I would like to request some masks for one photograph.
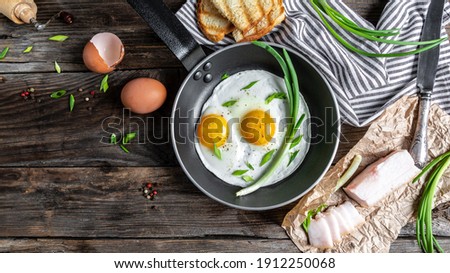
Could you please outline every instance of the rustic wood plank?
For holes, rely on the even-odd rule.
[[[95,168],[0,168],[0,237],[80,237],[93,238],[100,237],[117,238],[172,238],[218,236],[239,236],[263,238],[288,238],[280,225],[285,214],[292,208],[293,204],[274,210],[263,212],[252,212],[233,209],[220,204],[200,192],[184,175],[179,167],[165,168],[130,168],[105,167]],[[150,201],[143,197],[141,188],[142,184],[151,181],[159,192],[156,200]]]
[[[110,89],[105,93],[96,92],[93,98],[88,92],[98,89],[103,76],[90,73],[9,74],[5,83],[0,84],[0,138],[3,146],[0,152],[0,166],[99,166],[103,165],[146,166],[160,165],[172,166],[177,164],[172,147],[169,142],[169,118],[174,98],[180,84],[185,75],[184,69],[166,69],[162,70],[118,71],[110,73]],[[149,115],[136,115],[124,110],[120,100],[120,89],[131,79],[144,76],[155,78],[163,82],[168,90],[168,98],[162,108]],[[121,123],[113,126],[125,131],[139,131],[139,139],[129,146],[130,154],[123,153],[118,146],[100,143],[103,137],[108,138],[111,133],[119,131],[109,128],[106,122]],[[68,96],[56,100],[48,97],[53,91],[64,89],[76,97],[75,111],[69,113]],[[19,93],[28,87],[34,87],[35,100],[24,100]],[[83,88],[84,92],[78,92],[78,88]],[[102,128],[106,128],[109,132],[104,132]],[[90,101],[85,101],[86,96]]]
[[[233,237],[226,239],[127,239],[49,239],[44,238],[32,239],[0,239],[0,252],[47,253],[63,252],[114,253],[168,253],[172,252],[181,253],[210,253],[214,252],[225,253],[296,253],[300,251],[295,246],[290,239],[242,239]],[[390,253],[420,253],[421,251],[418,247],[414,238],[400,238],[391,244]],[[450,251],[450,238],[437,238],[444,250]]]

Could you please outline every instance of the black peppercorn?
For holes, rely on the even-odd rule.
[[[74,17],[73,15],[65,11],[61,11],[59,14],[59,18],[64,22],[67,24],[71,24],[73,23],[75,18]]]

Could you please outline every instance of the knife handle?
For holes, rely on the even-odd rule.
[[[419,110],[415,133],[410,150],[411,155],[414,160],[417,167],[422,168],[424,167],[426,162],[428,151],[427,135],[429,115],[431,103],[432,90],[421,90],[419,94]]]

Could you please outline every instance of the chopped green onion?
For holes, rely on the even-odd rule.
[[[117,144],[117,137],[115,133],[112,133],[110,139],[110,143],[113,144]]]
[[[108,81],[109,77],[107,73],[103,78],[100,85],[100,91],[106,92],[109,88],[109,86]]]
[[[246,87],[241,88],[241,90],[247,90],[254,86],[258,81],[254,81],[252,82],[245,86]]]
[[[225,79],[229,78],[229,74],[226,73],[222,75],[221,80],[225,80]]]
[[[131,133],[126,134],[124,138],[122,140],[122,144],[129,144],[130,141],[136,137],[136,133],[135,132],[131,132]]]
[[[54,66],[55,70],[58,74],[61,73],[61,69],[59,65],[55,60],[54,62]]]
[[[309,226],[312,218],[316,216],[317,214],[321,212],[328,207],[327,206],[326,204],[323,204],[318,207],[318,208],[307,211],[307,214],[305,219],[302,224],[302,226],[306,233],[307,231],[308,233]]]
[[[294,132],[298,132],[297,131],[300,127],[304,120],[306,116],[306,114],[302,114],[302,115],[295,125],[294,128]]]
[[[290,147],[290,149],[294,148],[296,146],[300,143],[303,138],[303,135],[301,135],[295,138],[294,139],[291,144]]]
[[[62,97],[63,96],[67,93],[66,90],[61,90],[51,93],[50,97],[54,99],[57,99]]]
[[[27,53],[31,52],[31,51],[33,48],[33,46],[28,46],[23,52],[23,53]]]
[[[362,156],[358,154],[359,155],[355,155],[349,167],[345,172],[338,180],[334,191],[336,191],[346,184],[355,173],[360,165],[362,160]]]
[[[251,170],[254,170],[254,167],[248,162],[245,163],[247,167]]]
[[[72,93],[69,98],[69,106],[70,112],[72,112],[75,104],[75,99]]]
[[[129,153],[129,151],[124,145],[120,144],[120,147],[124,152]]]
[[[265,104],[269,104],[273,99],[286,99],[287,97],[285,93],[281,92],[277,92],[275,93],[274,93],[267,97],[265,101]]]
[[[237,170],[233,172],[232,175],[236,176],[240,176],[246,173],[247,172],[249,171],[247,170]]]
[[[245,182],[251,182],[255,180],[250,176],[246,175],[243,175],[242,178]]]
[[[221,154],[221,152],[219,148],[217,146],[215,142],[213,145],[214,154],[217,158],[221,160],[222,159]]]
[[[288,166],[293,162],[297,155],[298,155],[299,151],[297,149],[297,151],[290,153],[289,161],[287,166]]]
[[[6,56],[9,50],[9,47],[5,47],[0,54],[0,59],[4,59]]]
[[[263,157],[261,161],[259,166],[263,166],[264,165],[272,159],[273,155],[274,154],[276,150],[274,150],[276,149],[272,150],[266,153]]]
[[[234,105],[237,101],[238,100],[231,100],[229,101],[228,101],[222,104],[222,106],[226,107],[230,107]]]
[[[57,35],[50,37],[49,40],[53,41],[62,42],[69,38],[68,36],[62,35]]]

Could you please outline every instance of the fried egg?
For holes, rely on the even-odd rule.
[[[201,116],[197,125],[195,148],[204,166],[217,177],[227,183],[242,187],[247,187],[262,176],[271,163],[271,159],[280,148],[286,133],[289,121],[289,107],[284,79],[264,70],[247,70],[235,74],[222,81],[216,86],[211,95],[202,107]],[[293,173],[303,160],[309,148],[310,131],[309,126],[309,112],[302,96],[300,94],[299,113],[299,118],[303,113],[307,116],[295,136],[304,135],[303,140],[286,154],[279,168],[268,180],[266,186],[278,182]],[[294,153],[297,154],[290,163],[290,156]]]

